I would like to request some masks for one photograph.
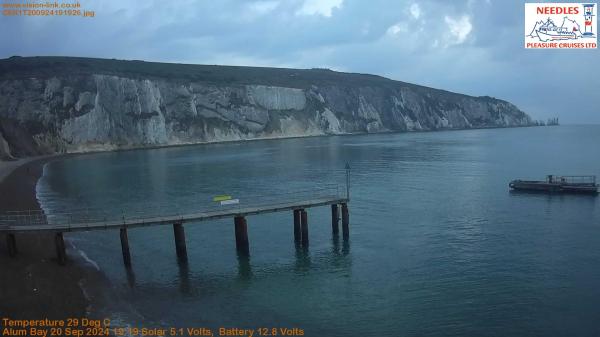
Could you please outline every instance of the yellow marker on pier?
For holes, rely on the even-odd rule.
[[[213,199],[214,202],[219,202],[229,200],[230,200],[233,198],[229,195],[220,195],[213,197]]]

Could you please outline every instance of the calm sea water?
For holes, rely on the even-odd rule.
[[[221,194],[243,195],[277,195],[344,180],[344,163],[351,163],[350,240],[332,238],[329,207],[309,209],[310,246],[307,252],[294,247],[292,212],[249,217],[250,259],[236,256],[233,219],[186,224],[189,265],[184,268],[177,263],[171,226],[129,230],[134,271],[127,273],[122,263],[118,231],[102,231],[67,235],[74,245],[95,262],[111,283],[104,300],[108,311],[133,325],[155,326],[262,327],[299,327],[309,336],[441,336],[464,335],[499,336],[598,336],[600,327],[600,198],[572,195],[509,194],[508,181],[517,178],[543,178],[547,174],[600,174],[600,126],[564,126],[553,127],[331,137],[246,142],[97,154],[71,158],[49,164],[38,186],[39,197],[48,214],[75,207],[103,207],[126,213],[134,209],[168,207],[184,211],[210,202],[210,196]]]

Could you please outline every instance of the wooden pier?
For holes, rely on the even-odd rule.
[[[341,209],[342,230],[344,238],[349,238],[349,217],[348,204],[350,199],[348,187],[345,195],[341,196],[338,187],[337,191],[320,189],[321,193],[316,193],[310,198],[297,197],[289,201],[279,199],[260,203],[256,205],[242,205],[212,206],[197,212],[159,216],[145,214],[125,216],[107,216],[107,212],[80,211],[70,213],[50,220],[41,212],[11,212],[4,214],[0,214],[0,233],[5,233],[9,256],[17,256],[17,238],[19,234],[37,232],[50,232],[55,233],[55,242],[58,264],[65,264],[67,257],[63,234],[69,232],[103,230],[119,230],[124,265],[129,268],[132,264],[130,249],[128,239],[128,229],[134,228],[165,225],[173,225],[175,248],[179,262],[184,262],[188,261],[184,226],[220,219],[229,218],[233,220],[236,248],[240,254],[249,254],[250,248],[248,237],[248,216],[277,212],[292,212],[294,241],[303,247],[308,247],[309,243],[308,214],[306,209],[323,206],[331,206],[331,214],[332,234],[338,235],[340,218],[339,214]]]

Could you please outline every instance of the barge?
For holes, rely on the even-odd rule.
[[[568,193],[591,194],[595,195],[598,194],[598,185],[596,182],[596,176],[562,176],[548,175],[544,181],[518,180],[514,180],[509,183],[509,187],[513,190],[518,191],[557,193]]]

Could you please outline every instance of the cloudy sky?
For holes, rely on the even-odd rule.
[[[95,11],[95,18],[39,17],[0,17],[0,58],[12,56],[55,55],[95,57],[190,63],[287,67],[301,68],[324,67],[339,71],[371,73],[395,79],[472,95],[487,95],[509,100],[536,119],[559,116],[563,123],[600,123],[600,52],[596,50],[527,50],[523,49],[524,33],[524,6],[522,1],[508,0],[405,1],[397,0],[154,0],[135,1],[114,0],[82,0],[82,8]],[[1,2],[14,2],[19,0],[1,0]]]

